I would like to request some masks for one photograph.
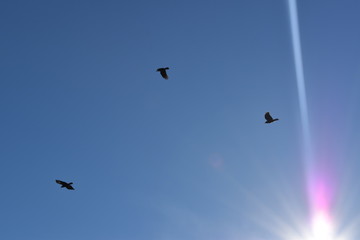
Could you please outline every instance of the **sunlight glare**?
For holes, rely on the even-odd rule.
[[[330,218],[327,214],[323,212],[319,212],[313,217],[312,226],[312,236],[311,240],[334,240],[333,235],[333,225]]]

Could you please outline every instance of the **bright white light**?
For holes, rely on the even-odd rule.
[[[334,240],[333,231],[333,225],[329,217],[324,213],[322,212],[318,212],[314,217],[312,223],[312,236],[311,240]]]

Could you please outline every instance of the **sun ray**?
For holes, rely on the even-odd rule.
[[[331,184],[326,177],[325,170],[318,167],[313,152],[311,139],[309,118],[305,82],[303,63],[298,13],[296,0],[288,0],[291,33],[292,39],[293,52],[295,69],[300,109],[302,127],[303,139],[303,144],[305,171],[305,176],[307,184],[310,209],[311,223],[310,229],[311,228],[309,240],[334,240],[334,228],[331,216],[331,206],[332,190],[330,184]]]

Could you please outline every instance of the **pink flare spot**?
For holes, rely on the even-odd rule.
[[[322,211],[329,212],[331,205],[334,192],[334,188],[331,180],[331,176],[330,171],[326,171],[326,169],[321,168],[321,172],[318,167],[317,171],[313,171],[309,178],[308,187],[310,204],[313,212]]]
[[[221,155],[216,153],[212,154],[211,154],[209,158],[209,164],[215,169],[221,169],[223,166],[224,165],[224,161]]]

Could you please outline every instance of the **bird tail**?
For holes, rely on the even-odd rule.
[[[72,185],[73,183],[74,182],[70,182],[69,185]]]

